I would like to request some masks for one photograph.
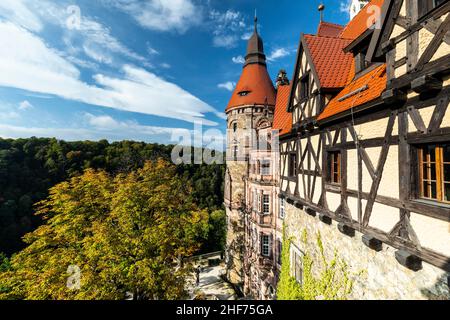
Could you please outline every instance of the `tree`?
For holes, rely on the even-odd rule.
[[[86,170],[82,176],[72,178],[50,189],[50,196],[39,204],[37,214],[41,215],[46,222],[35,231],[26,235],[24,239],[28,246],[12,258],[10,269],[0,274],[0,299],[123,299],[131,293],[134,299],[178,299],[184,297],[184,281],[190,266],[181,266],[177,262],[180,257],[188,256],[199,249],[200,240],[208,235],[208,212],[197,208],[191,197],[191,188],[188,182],[180,180],[175,174],[175,167],[162,160],[147,162],[142,169],[114,177],[103,171]],[[67,286],[67,281],[75,278],[75,286]]]

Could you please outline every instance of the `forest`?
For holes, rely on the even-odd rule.
[[[10,256],[26,247],[22,239],[25,234],[32,232],[42,225],[42,217],[35,214],[37,204],[48,197],[50,188],[69,179],[82,175],[87,169],[102,170],[111,175],[128,174],[143,167],[147,161],[155,161],[159,159],[170,161],[171,153],[173,146],[129,141],[125,141],[110,143],[105,140],[95,142],[89,141],[69,142],[53,139],[35,137],[27,139],[0,139],[0,254]],[[223,189],[224,165],[215,164],[209,165],[182,165],[175,166],[174,175],[192,186],[191,194],[193,203],[201,210],[205,209],[209,214],[209,231],[198,249],[199,253],[221,250],[224,242],[224,231],[225,220],[222,207],[223,195]]]

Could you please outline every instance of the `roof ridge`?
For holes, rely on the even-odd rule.
[[[323,23],[331,25],[336,26],[343,28],[346,26],[344,25],[343,25],[331,22],[323,21],[321,21],[320,24]]]
[[[326,38],[340,40],[351,41],[352,39],[343,38],[339,37],[335,37],[319,35],[315,34],[303,34],[306,36],[311,36],[321,38]]]

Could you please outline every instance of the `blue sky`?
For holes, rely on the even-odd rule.
[[[12,138],[36,136],[73,140],[133,140],[171,144],[184,128],[194,133],[194,123],[201,122],[209,137],[219,136],[225,129],[224,110],[241,72],[247,39],[252,30],[254,10],[258,12],[260,34],[264,40],[270,75],[274,79],[279,69],[285,68],[291,76],[300,33],[316,33],[319,16],[317,9],[320,0],[202,0],[0,0],[0,137]],[[347,0],[325,0],[325,21],[345,24],[349,19],[345,9]]]

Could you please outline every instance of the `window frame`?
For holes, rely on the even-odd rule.
[[[265,215],[270,215],[270,209],[271,205],[270,204],[271,201],[270,196],[269,194],[263,194],[262,197],[262,213]],[[267,207],[267,212],[266,210]]]
[[[272,175],[271,166],[271,161],[269,160],[263,160],[262,162],[261,160],[260,171],[260,175],[264,176],[268,176]]]
[[[261,234],[260,240],[261,242],[261,255],[264,257],[270,257],[270,247],[271,243],[270,239],[270,235],[265,234]],[[264,250],[264,249],[267,249],[267,255]],[[265,243],[264,239],[267,239],[267,243]]]
[[[416,146],[416,152],[417,164],[416,171],[418,179],[417,198],[421,200],[432,201],[439,204],[450,205],[450,197],[447,201],[445,192],[446,188],[446,185],[450,185],[450,181],[445,180],[445,165],[450,166],[450,159],[444,159],[444,148],[450,148],[450,143],[429,143]],[[435,184],[435,197],[433,197],[433,192],[432,185]],[[433,151],[429,152],[431,146],[434,150],[434,162],[432,156]],[[426,178],[424,173],[426,168]],[[425,190],[425,185],[427,186]],[[424,158],[425,155],[426,161]]]
[[[286,199],[284,198],[280,198],[280,206],[279,215],[280,219],[284,220],[286,215]]]
[[[233,145],[232,148],[232,158],[236,160],[238,158],[239,152],[239,146],[237,145]]]
[[[310,80],[310,73],[309,71],[304,73],[300,79],[300,95],[299,100],[302,101],[309,99],[310,95],[310,85],[311,87]]]
[[[294,244],[290,244],[290,274],[301,286],[303,283],[303,261],[304,255]]]
[[[298,166],[297,159],[297,153],[295,152],[291,152],[288,156],[288,177],[292,179],[292,178],[296,178],[298,174],[297,169],[297,164]]]
[[[327,154],[328,161],[327,162],[328,166],[327,170],[328,176],[328,182],[335,185],[341,185],[342,181],[342,152],[341,150],[338,150],[334,151],[329,151]],[[337,167],[337,173],[335,169],[335,168],[335,164]],[[335,178],[337,174],[337,179],[335,179]],[[337,154],[337,159],[335,158],[336,156]]]

